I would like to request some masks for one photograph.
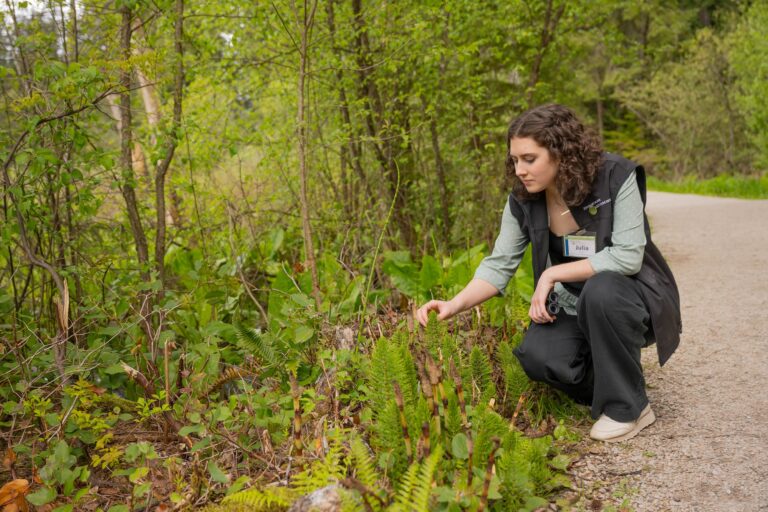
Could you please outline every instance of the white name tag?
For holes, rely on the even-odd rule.
[[[596,251],[596,234],[593,232],[583,232],[581,231],[572,235],[564,235],[563,240],[564,245],[563,252],[564,256],[569,257],[585,258],[594,255]]]

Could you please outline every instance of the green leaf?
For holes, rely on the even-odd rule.
[[[151,482],[148,482],[140,484],[133,489],[133,495],[136,497],[140,497],[145,495],[150,491],[151,487]]]
[[[565,488],[572,488],[572,483],[568,476],[564,474],[558,474],[549,479],[546,486],[550,489]]]
[[[36,506],[41,506],[51,502],[57,497],[57,493],[55,489],[46,486],[41,488],[35,492],[30,494],[26,496],[27,501]]]
[[[179,436],[187,436],[191,433],[198,434],[204,430],[204,426],[199,424],[195,425],[190,425],[182,427],[178,432]]]
[[[303,307],[309,307],[314,303],[311,299],[304,294],[299,293],[295,293],[290,296],[292,301],[299,305]]]
[[[502,498],[499,489],[501,483],[499,477],[495,474],[493,474],[490,482],[488,494],[488,498],[491,500],[497,500]]]
[[[211,479],[219,483],[229,483],[230,479],[229,475],[225,473],[213,462],[208,462],[208,471],[211,477]]]
[[[383,255],[382,271],[390,277],[396,288],[406,295],[411,297],[415,297],[419,295],[420,279],[419,271],[416,266],[411,260],[410,252],[405,251],[397,251],[393,252],[388,252]]]
[[[243,475],[236,480],[227,488],[226,495],[228,496],[237,492],[238,492],[246,485],[251,481],[251,478],[245,475]]]
[[[569,456],[561,454],[554,457],[549,461],[549,465],[554,468],[564,471],[566,470],[571,461]]]
[[[528,511],[532,511],[536,509],[541,507],[545,507],[548,505],[548,501],[541,497],[536,496],[532,496],[527,499],[523,507],[523,510]]]
[[[193,445],[190,450],[193,452],[203,450],[203,449],[208,447],[211,443],[211,438],[209,437],[205,437],[199,441],[194,444]]]
[[[226,405],[215,408],[211,415],[213,422],[221,422],[225,421],[231,417],[232,413],[230,409]]]
[[[451,449],[453,456],[457,458],[462,460],[467,459],[469,454],[468,443],[468,439],[465,434],[460,432],[453,437],[451,445]]]
[[[314,329],[308,326],[300,325],[295,328],[294,333],[294,343],[303,343],[307,341],[312,337],[314,333]]]
[[[133,469],[129,476],[129,481],[132,483],[136,483],[144,477],[149,473],[149,468],[144,466]]]
[[[421,288],[423,292],[427,292],[439,283],[442,276],[442,269],[440,265],[434,257],[430,255],[424,255],[422,258],[422,264],[419,276]]]
[[[449,503],[454,501],[457,493],[451,488],[445,486],[441,486],[434,489],[433,494],[437,496],[437,501],[441,503]]]

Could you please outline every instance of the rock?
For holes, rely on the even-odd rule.
[[[339,485],[331,485],[319,489],[311,493],[304,496],[293,503],[287,512],[339,512],[341,509],[341,499]]]

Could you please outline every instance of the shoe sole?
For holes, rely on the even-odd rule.
[[[630,439],[636,436],[640,431],[655,422],[656,419],[652,409],[649,408],[647,413],[639,417],[637,423],[633,429],[625,434],[612,438],[603,440],[605,442],[618,442]]]

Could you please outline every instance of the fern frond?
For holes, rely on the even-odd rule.
[[[413,512],[421,512],[429,510],[429,502],[435,471],[442,458],[443,452],[442,446],[438,445],[434,451],[422,462],[414,462],[403,475],[400,480],[394,502],[387,510],[394,512],[406,511]]]
[[[516,327],[516,332],[518,326],[523,326],[528,319],[529,304],[527,304],[520,294],[517,284],[517,278],[510,279],[510,281],[504,294],[511,298],[509,309],[509,322]]]
[[[322,459],[315,460],[308,468],[300,472],[293,477],[291,483],[291,488],[301,494],[306,494],[318,489],[337,482],[345,477],[347,470],[347,465],[344,459],[344,449],[340,439],[337,437],[330,438],[330,443],[328,451]]]
[[[364,485],[370,489],[377,489],[378,476],[374,467],[373,461],[366,446],[360,438],[356,437],[350,442],[350,451],[353,462],[353,467],[355,471],[357,479]]]
[[[208,395],[218,390],[225,384],[232,381],[253,377],[257,374],[249,370],[236,367],[228,367],[221,373],[219,375],[215,382],[213,382],[204,395]]]
[[[407,507],[410,505],[412,492],[416,485],[420,467],[420,463],[417,461],[410,465],[407,471],[402,476],[400,480],[395,499],[395,504],[401,507]]]
[[[258,358],[263,365],[267,366],[271,366],[278,363],[274,348],[269,337],[241,324],[235,325],[237,343],[239,347],[249,352]]]
[[[463,425],[463,421],[461,415],[456,391],[452,387],[446,386],[445,388],[448,400],[448,406],[444,412],[445,420],[445,429],[448,439],[452,439],[454,435],[462,429]]]
[[[427,511],[429,508],[429,502],[434,476],[437,466],[441,460],[442,456],[442,446],[438,445],[422,465],[415,486],[412,490],[412,499],[411,501],[414,511]]]
[[[472,421],[472,424],[477,426],[477,431],[474,442],[475,460],[479,468],[487,460],[492,448],[494,436],[503,439],[510,430],[507,420],[503,418],[497,413],[486,407],[481,407],[477,411],[475,416]]]
[[[396,381],[400,385],[404,402],[407,406],[411,406],[415,403],[417,394],[417,378],[414,360],[408,348],[407,339],[397,333],[392,339],[381,338],[377,342],[372,353],[368,371],[369,391],[368,397],[371,403],[372,409],[376,415],[383,410],[387,402],[393,398],[392,389],[392,381]]]
[[[418,378],[415,364],[413,356],[409,348],[408,336],[406,331],[402,331],[394,335],[392,341],[395,347],[394,356],[396,362],[395,369],[396,377],[402,388],[405,402],[410,405],[415,405],[417,398]]]
[[[299,495],[295,490],[285,487],[267,487],[263,489],[250,489],[236,493],[222,499],[222,505],[234,504],[235,505],[246,505],[255,512],[275,512],[286,510]]]
[[[447,334],[447,328],[446,323],[438,320],[436,314],[433,312],[429,314],[428,322],[424,332],[424,345],[430,355],[435,359],[439,359],[439,351]]]
[[[498,346],[496,357],[503,374],[506,393],[506,399],[508,404],[516,404],[520,396],[529,389],[530,381],[528,377],[513,352],[513,346],[507,342],[503,342]]]
[[[492,372],[492,367],[489,359],[486,353],[479,346],[475,345],[470,352],[469,362],[473,386],[473,398],[475,395],[475,389],[479,390],[479,394],[478,398],[495,394],[495,387],[493,383]]]

